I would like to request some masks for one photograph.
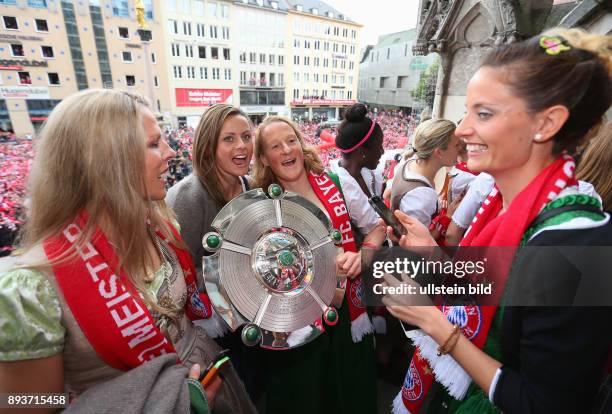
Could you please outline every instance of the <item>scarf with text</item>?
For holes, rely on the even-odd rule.
[[[342,235],[342,246],[345,251],[356,252],[357,248],[351,227],[349,214],[343,196],[330,177],[325,172],[318,175],[310,171],[308,178],[315,193],[325,208],[329,215],[334,228],[340,231]],[[352,337],[354,342],[360,342],[364,335],[374,331],[366,311],[363,301],[364,295],[364,289],[361,278],[358,276],[354,278],[347,278],[345,294],[349,308],[351,323],[351,329]]]
[[[127,276],[124,269],[120,268],[119,259],[107,238],[100,229],[96,228],[91,239],[79,247],[75,246],[88,219],[87,214],[83,212],[59,234],[44,241],[43,246],[65,300],[84,334],[98,355],[112,367],[126,371],[165,353],[176,353],[174,347],[157,327],[139,292]],[[187,292],[185,311],[190,320],[207,318],[211,317],[211,306],[207,295],[199,293],[195,281],[195,269],[189,252],[174,246],[157,231],[157,235],[166,241],[176,254],[184,275]],[[67,250],[76,247],[76,255],[69,259],[61,259]],[[180,241],[180,236],[173,227],[169,225],[175,237]]]
[[[482,246],[486,247],[503,246],[518,248],[522,237],[531,222],[538,216],[539,212],[565,188],[578,185],[574,174],[575,164],[571,157],[565,154],[560,156],[532,180],[514,199],[508,207],[506,212],[502,213],[503,203],[502,195],[495,186],[476,215],[459,246]],[[413,340],[417,346],[401,390],[394,402],[393,407],[394,414],[407,413],[418,413],[433,382],[434,378],[444,386],[452,397],[459,400],[463,399],[471,382],[471,378],[450,355],[437,356],[437,343],[427,335],[418,337],[414,335]],[[451,323],[459,325],[463,334],[479,348],[483,350],[497,306],[472,306],[438,306]],[[509,273],[513,254],[505,254],[502,259],[497,260],[487,276],[494,282],[499,296],[502,293]]]

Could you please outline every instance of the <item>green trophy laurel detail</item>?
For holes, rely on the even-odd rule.
[[[293,265],[295,261],[295,257],[294,254],[288,251],[283,251],[279,254],[278,258],[280,263],[283,267],[288,267]]]
[[[334,322],[337,320],[337,316],[338,316],[336,311],[332,309],[329,309],[327,312],[326,316],[328,321],[333,322]]]
[[[220,244],[220,237],[217,235],[209,235],[206,239],[206,243],[208,247],[213,248],[213,249],[218,247]]]
[[[283,191],[279,184],[271,184],[268,188],[268,194],[273,198],[277,198],[281,196]]]
[[[335,243],[338,243],[342,240],[342,236],[339,230],[333,230],[330,235],[332,239]]]

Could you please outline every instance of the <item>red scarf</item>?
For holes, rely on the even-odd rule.
[[[351,227],[349,214],[343,196],[330,177],[325,173],[318,175],[311,172],[308,175],[309,181],[315,193],[324,206],[330,217],[333,227],[341,232],[342,236],[342,246],[345,251],[356,252],[357,248]],[[373,332],[373,328],[369,320],[363,300],[364,294],[364,289],[361,278],[358,276],[354,278],[348,278],[345,293],[350,312],[352,337],[354,342],[359,342],[365,334]]]
[[[49,238],[43,242],[43,247],[52,267],[56,280],[71,311],[84,334],[96,352],[106,363],[115,368],[126,371],[165,353],[176,353],[174,347],[157,327],[140,294],[127,276],[124,270],[119,268],[119,260],[105,235],[97,228],[92,237],[83,247],[77,249],[77,255],[70,260],[56,261],[68,249],[72,247],[82,234],[82,230],[87,220],[87,213],[82,213],[59,234]],[[185,311],[190,320],[208,318],[211,314],[210,302],[207,296],[198,292],[195,280],[195,270],[190,254],[186,250],[180,249],[166,241],[176,253],[184,275],[187,292]],[[175,237],[180,240],[178,233],[172,228]]]
[[[531,181],[514,199],[505,213],[500,214],[503,204],[501,193],[495,187],[483,204],[461,242],[460,246],[506,246],[518,248],[521,240],[530,223],[534,220],[545,205],[555,198],[564,188],[578,185],[574,175],[575,163],[569,155],[562,155]],[[453,398],[462,399],[470,382],[453,390],[456,379],[449,376],[468,375],[459,367],[461,374],[454,371],[446,376],[436,369],[436,365],[440,360],[429,350],[417,348],[414,354],[401,391],[394,403],[394,412],[399,413],[403,412],[418,413],[434,378],[447,387]],[[461,326],[463,334],[481,349],[485,344],[494,315],[497,310],[497,306],[438,306],[452,323],[457,323]],[[490,278],[495,281],[498,294],[502,294],[512,261],[512,255],[507,255],[508,260],[496,261],[496,265],[490,269],[493,273]],[[400,396],[404,407],[398,407],[397,400]]]

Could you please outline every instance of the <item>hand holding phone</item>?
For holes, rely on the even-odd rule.
[[[394,235],[399,239],[402,235],[406,234],[406,230],[403,226],[394,215],[390,209],[386,206],[383,200],[380,196],[375,195],[370,198],[369,202],[377,214],[382,218],[386,225],[392,227]]]

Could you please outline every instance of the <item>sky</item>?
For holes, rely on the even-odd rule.
[[[323,1],[347,16],[352,20],[363,25],[361,32],[361,45],[376,44],[378,36],[410,29],[416,27],[417,20],[418,0],[325,0]]]

